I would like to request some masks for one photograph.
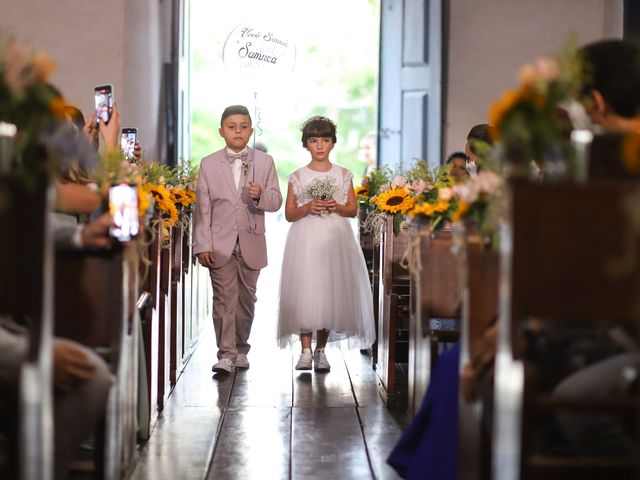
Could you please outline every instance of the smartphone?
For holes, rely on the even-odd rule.
[[[107,124],[108,124],[113,112],[113,85],[102,85],[94,87],[94,103],[96,123],[97,124],[100,117]]]
[[[124,155],[127,160],[133,159],[134,153],[135,144],[137,139],[137,128],[123,128],[121,132],[121,148]]]
[[[113,224],[110,228],[110,236],[115,239],[121,242],[126,242],[135,239],[138,235],[140,227],[137,188],[136,184],[122,183],[120,184],[112,185],[109,190],[109,211],[113,220]]]

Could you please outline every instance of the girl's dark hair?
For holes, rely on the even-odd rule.
[[[312,137],[328,137],[332,138],[333,142],[337,144],[337,135],[336,137],[337,128],[336,124],[331,120],[326,117],[320,116],[314,116],[307,120],[301,127],[302,135],[302,139],[301,137],[303,147],[307,148],[307,140]]]

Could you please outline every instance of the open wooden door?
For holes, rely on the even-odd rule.
[[[413,158],[423,158],[432,166],[441,164],[442,136],[442,97],[441,92],[443,65],[443,0],[381,0],[381,15],[379,97],[379,162],[383,165],[408,167]]]

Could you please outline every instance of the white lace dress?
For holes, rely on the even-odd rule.
[[[372,293],[364,257],[348,220],[334,213],[319,215],[308,215],[293,223],[289,230],[283,256],[279,303],[278,342],[281,347],[287,346],[301,333],[314,332],[319,329],[331,330],[329,342],[349,338],[349,346],[357,348],[368,348],[375,340]],[[352,175],[347,169],[335,165],[327,172],[316,172],[305,166],[290,175],[289,180],[297,197],[299,206],[311,201],[303,191],[317,177],[332,176],[338,188],[334,196],[338,204],[346,204],[348,191],[351,187]]]

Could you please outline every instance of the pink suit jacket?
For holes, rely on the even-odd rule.
[[[202,159],[197,180],[193,254],[209,251],[214,253],[214,268],[220,267],[229,261],[237,240],[244,260],[249,268],[257,270],[267,266],[267,256],[264,212],[275,212],[281,207],[282,199],[274,163],[272,157],[262,152],[249,148],[247,159],[248,170],[240,176],[240,188],[236,188],[232,170],[232,165],[227,158],[225,149],[220,150]],[[255,182],[259,183],[262,189],[261,197],[257,203],[248,196],[248,183],[253,177],[253,166],[255,162]]]

